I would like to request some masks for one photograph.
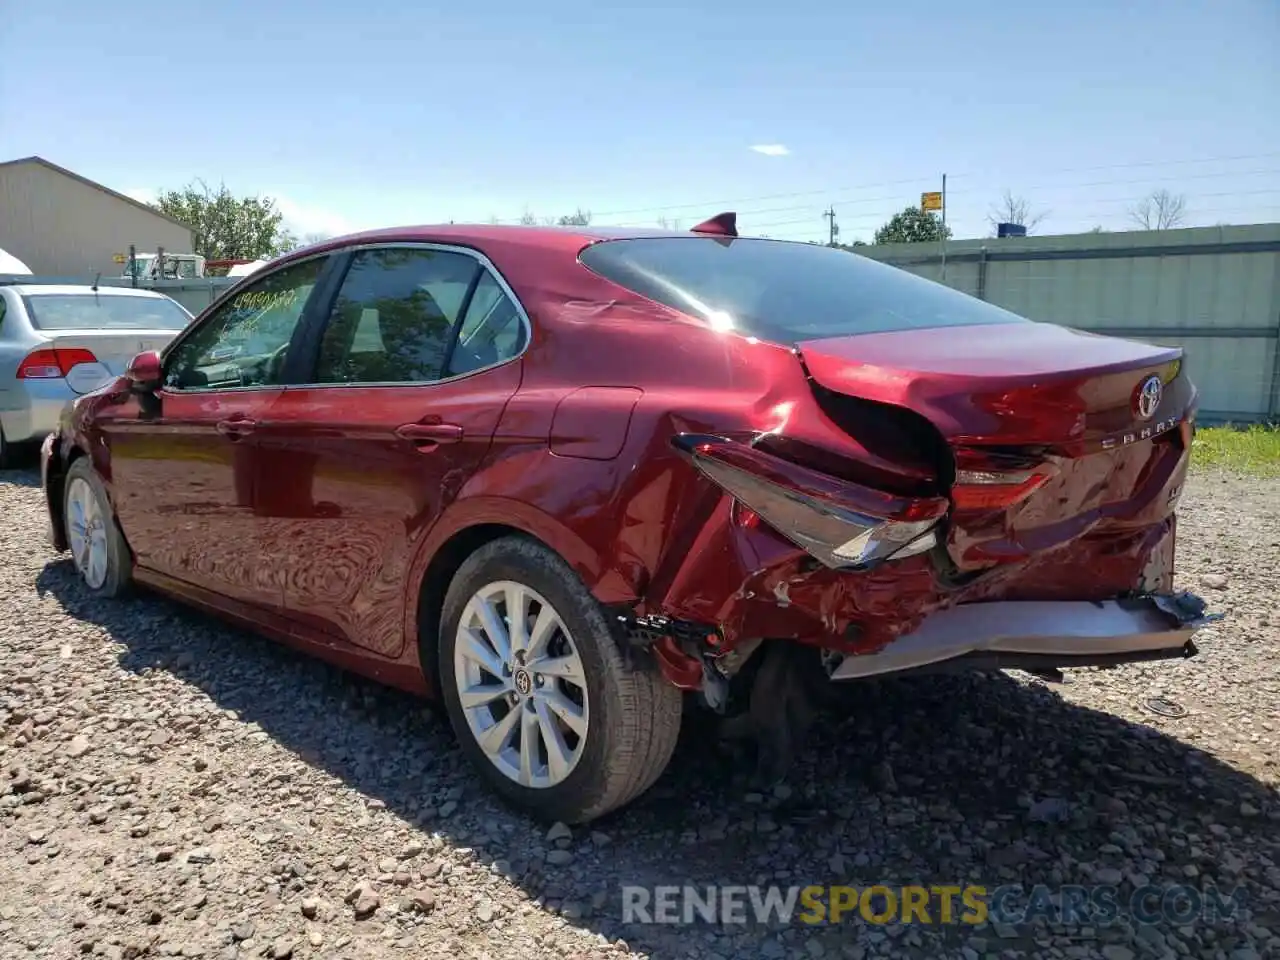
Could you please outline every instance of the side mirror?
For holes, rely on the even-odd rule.
[[[154,351],[145,351],[134,356],[126,368],[125,375],[133,388],[138,391],[150,391],[158,386],[162,377],[162,368],[159,354]]]

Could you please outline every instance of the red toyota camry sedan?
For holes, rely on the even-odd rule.
[[[1180,352],[1032,321],[840,248],[740,237],[727,213],[688,232],[449,225],[382,230],[328,241],[281,258],[227,292],[158,354],[138,354],[123,377],[77,400],[43,448],[42,471],[55,548],[69,550],[89,592],[115,598],[138,583],[383,681],[442,700],[464,749],[499,794],[539,816],[582,823],[632,801],[658,779],[672,754],[686,703],[742,719],[759,741],[763,775],[779,777],[816,704],[842,684],[908,671],[1016,667],[1054,676],[1063,667],[1189,656],[1206,613],[1198,597],[1172,591],[1176,504],[1186,475],[1196,397]]]

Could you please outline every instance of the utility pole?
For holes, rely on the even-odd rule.
[[[836,246],[836,238],[839,234],[839,229],[836,220],[836,215],[833,206],[823,213],[823,216],[829,220],[829,246],[833,247]]]
[[[941,268],[941,282],[946,284],[946,246],[947,242],[946,229],[946,173],[942,174],[942,208],[941,213],[942,235]]]

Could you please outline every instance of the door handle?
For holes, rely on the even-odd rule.
[[[396,429],[395,434],[400,438],[412,441],[416,444],[430,444],[457,443],[463,439],[463,430],[461,426],[454,424],[442,423],[432,424],[411,423],[403,425]]]
[[[217,421],[216,428],[219,433],[231,440],[237,440],[253,432],[257,425],[256,421],[246,418]]]

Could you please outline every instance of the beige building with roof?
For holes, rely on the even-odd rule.
[[[26,264],[35,275],[84,279],[87,284],[100,272],[103,277],[119,276],[125,268],[114,259],[134,245],[139,253],[155,251],[159,246],[172,253],[192,253],[192,228],[140,202],[37,156],[0,163],[0,247]]]

